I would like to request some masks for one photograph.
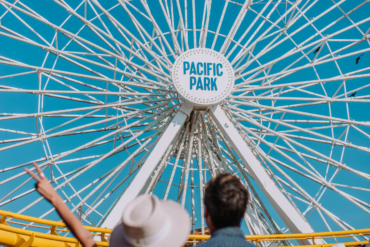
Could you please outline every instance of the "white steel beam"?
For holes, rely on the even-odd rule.
[[[220,105],[210,107],[209,113],[223,134],[228,140],[234,150],[247,168],[251,175],[270,202],[292,233],[310,233],[314,231],[310,225],[290,203],[266,172],[264,168],[252,152],[250,148],[229,119]],[[308,240],[300,240],[300,244],[308,245],[311,244]],[[322,243],[319,239],[314,241]]]
[[[187,107],[184,105],[182,105],[173,119],[161,137],[157,144],[148,157],[138,173],[127,188],[125,192],[117,202],[114,206],[109,214],[105,220],[100,227],[107,228],[114,228],[119,222],[123,211],[127,204],[131,202],[134,198],[138,196],[144,186],[155,168],[160,161],[165,152],[168,148],[178,133],[188,117],[192,111],[192,107]]]

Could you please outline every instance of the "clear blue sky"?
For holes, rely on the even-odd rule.
[[[48,45],[19,20],[14,14],[26,22],[49,43],[53,40],[55,29],[15,9],[3,16],[7,8],[0,4],[1,27],[0,44],[0,62],[6,57],[32,66],[41,66],[45,60],[46,50],[8,37],[4,34],[20,35],[43,45]],[[335,192],[328,189],[320,201],[324,207],[355,228],[366,228],[370,215]],[[32,143],[0,152],[0,183],[5,180],[21,172],[23,168],[5,172],[1,170],[45,157],[44,145],[40,142]],[[22,114],[38,112],[38,95],[22,93],[0,93],[0,113],[15,113]],[[287,83],[328,78],[341,75],[333,61],[315,66],[316,72],[311,68],[301,70],[278,81],[277,83]],[[73,181],[74,189],[79,190],[119,164],[129,156],[127,152],[123,151],[103,161]],[[49,138],[48,143],[52,156],[80,146],[109,132],[104,131],[56,138]],[[52,1],[29,1],[23,2],[50,22],[59,26],[65,21],[69,14],[64,8]],[[332,39],[343,39],[343,42],[329,41],[329,45],[323,45],[319,58],[330,54],[329,47],[334,51],[346,46],[363,37],[358,29],[365,33],[370,27],[368,21],[336,36]],[[346,147],[342,163],[366,174],[370,173],[370,156],[368,152]],[[39,89],[37,73],[16,77],[0,79],[0,85],[24,89]],[[42,112],[89,106],[93,104],[45,96]],[[12,120],[0,121],[0,128],[32,133],[36,133],[36,122],[34,117]],[[355,64],[356,55],[337,60],[343,74],[370,67],[370,53],[364,52],[359,64]],[[332,182],[342,184],[370,189],[370,181],[350,172],[340,171]],[[70,90],[65,83],[79,90],[93,91],[94,89],[62,79],[58,82],[43,75],[41,79],[41,87],[50,90]],[[219,32],[224,35],[228,34],[241,8],[242,0],[236,0],[228,5],[222,25]],[[266,1],[256,1],[251,7],[256,13],[249,9],[233,39],[238,40],[263,8]],[[296,46],[289,39],[257,59],[262,65],[282,56]],[[112,149],[113,143],[110,143],[78,152],[60,160],[61,161],[105,154]],[[140,35],[124,9],[119,5],[110,12],[120,23],[142,41]],[[359,121],[369,121],[369,103],[349,103],[350,118]],[[225,3],[224,0],[212,0],[209,30],[216,32]],[[283,168],[298,184],[314,197],[320,186],[316,183],[290,170]],[[13,202],[0,205],[0,209],[17,212],[40,196],[36,193],[32,193]],[[158,1],[148,0],[149,7],[162,32],[167,33],[169,29]],[[348,142],[364,147],[370,147],[370,138],[351,127],[347,137]],[[304,14],[308,19],[319,16],[322,12],[334,6],[332,1],[320,0]],[[314,23],[316,28],[320,30],[343,15],[339,7],[334,9]],[[89,75],[93,74],[59,57],[54,69]],[[85,26],[78,35],[111,52],[111,47]],[[281,97],[317,97],[311,93],[325,95],[321,85],[308,87],[305,91],[294,91]],[[327,144],[297,139],[295,140],[329,157],[331,146]],[[58,164],[59,168],[65,173],[76,169],[96,159],[92,157],[88,159]],[[0,186],[0,199],[24,182],[28,177],[24,176]],[[279,61],[272,67],[270,74],[277,73],[302,56],[302,52]],[[291,109],[329,116],[328,104],[324,104]],[[369,17],[369,2],[349,15],[351,20],[356,23]],[[105,212],[128,184],[128,180],[98,207],[99,212]],[[76,17],[72,15],[62,27],[72,33],[77,33],[84,24]],[[337,187],[368,204],[364,206],[369,211],[369,191],[363,191]],[[29,69],[0,64],[0,77],[30,71]],[[43,201],[23,213],[38,217],[51,208],[47,202]],[[292,37],[295,43],[299,44],[317,32],[310,25]],[[333,103],[331,116],[347,120],[346,103]],[[153,25],[130,6],[128,8],[151,37],[153,30]],[[50,129],[72,118],[43,117],[42,121],[45,129]],[[328,231],[316,210],[308,219],[316,231]],[[329,35],[353,24],[345,18],[324,31],[323,35]],[[201,28],[205,0],[196,0],[196,28]],[[85,118],[50,132],[52,133],[100,120],[101,118]],[[103,14],[102,19],[116,39],[126,45],[127,41]],[[347,92],[369,83],[368,77],[347,81],[346,86]],[[279,226],[284,227],[283,223],[260,190],[256,188],[265,205]],[[360,50],[369,49],[369,42],[362,42],[340,52],[341,56]],[[0,131],[0,140],[6,140],[31,137],[30,135]],[[324,83],[328,97],[332,97],[342,81]],[[348,12],[364,1],[352,0],[343,2],[340,7],[344,12]],[[271,15],[270,20],[274,22],[287,11],[284,1]],[[113,72],[104,68],[80,62],[101,74],[113,78]],[[302,17],[287,29],[288,36],[307,22],[306,18]],[[257,54],[280,33],[278,33],[258,43],[253,53]],[[296,120],[321,120],[304,116],[287,113],[283,119]],[[325,175],[327,166],[311,159],[309,161],[321,175]],[[109,187],[108,192],[129,173],[129,164]],[[86,52],[77,42],[70,42],[65,51]],[[72,77],[101,88],[106,88],[106,82]],[[167,184],[160,181],[153,193],[162,198]],[[294,164],[277,152],[271,151],[270,156],[297,168]],[[71,39],[58,32],[58,48],[65,46]],[[337,161],[341,160],[342,146],[335,146],[331,157]],[[52,68],[56,59],[55,55],[49,54],[44,64],[44,68]],[[29,182],[6,200],[33,188],[33,182]],[[346,127],[334,128],[335,139],[345,140],[345,135],[341,136]],[[193,27],[191,8],[192,1],[187,0],[189,29]],[[244,44],[262,22],[260,18],[241,43]],[[168,165],[160,179],[167,181],[173,167]],[[106,10],[115,5],[117,1],[107,0],[100,3]],[[172,186],[169,197],[176,201],[179,188]],[[211,33],[207,36],[206,48],[211,48],[215,34]],[[219,36],[214,49],[218,51],[223,45],[225,38]],[[191,189],[187,191],[186,208],[191,211]],[[264,25],[252,40],[252,42],[270,27],[269,23]],[[304,50],[312,61],[315,57],[313,46]],[[367,87],[358,91],[356,96],[368,96],[370,91]],[[309,61],[305,58],[294,64],[291,68],[307,65]],[[87,20],[96,17],[93,9],[87,6]],[[198,210],[200,205],[199,190],[195,189],[195,205]],[[319,124],[296,124],[295,126],[306,128],[324,126]],[[299,101],[277,101],[276,106],[295,104]],[[315,132],[331,137],[331,130],[327,128]],[[138,0],[134,0],[129,2],[140,10],[145,11]],[[325,216],[332,230],[341,230],[329,218]],[[293,132],[292,135],[316,138],[315,136],[301,132]],[[79,5],[81,1],[66,1],[73,9]],[[196,227],[200,227],[200,211],[196,210]],[[189,31],[189,47],[194,47],[193,34]],[[253,62],[244,73],[260,66],[257,62]],[[178,11],[174,5],[175,26],[178,26]],[[298,156],[285,152],[303,165],[307,167]],[[295,199],[299,208],[304,211],[307,205]],[[370,127],[357,126],[369,136]],[[74,193],[68,185],[62,188],[69,195]],[[98,27],[104,29],[100,21],[96,19],[91,22]],[[266,140],[274,144],[276,137],[267,135]],[[304,0],[299,6],[306,8],[312,3]],[[243,120],[241,123],[250,128],[259,128]],[[80,56],[101,63],[100,59],[90,56]],[[117,96],[109,96],[107,103],[117,101]],[[99,220],[100,216],[92,214],[91,218],[96,224]],[[105,95],[94,95],[97,100],[105,101]],[[178,168],[174,181],[178,185],[180,172]],[[288,148],[287,144],[280,139],[276,144]],[[54,212],[46,218],[50,219],[59,219]],[[83,4],[77,11],[79,15],[84,15]],[[89,99],[82,95],[67,95],[81,99]],[[269,147],[261,143],[262,150],[268,153]],[[277,132],[291,129],[280,125]],[[109,85],[108,89],[117,93],[117,87]],[[328,173],[329,177],[334,174],[335,168],[331,167]],[[0,148],[17,143],[0,143]],[[109,108],[108,115],[116,115],[116,111]],[[53,168],[54,176],[60,176],[59,170]],[[271,101],[263,100],[259,104],[270,105]],[[82,197],[86,196],[92,189],[80,193]],[[344,88],[340,87],[337,95],[344,94]],[[104,127],[104,123],[85,130]],[[114,58],[106,57],[107,62],[114,63]],[[281,114],[274,114],[273,119],[280,119]],[[264,17],[272,8],[271,4],[264,13]],[[87,45],[91,49],[98,53],[105,53]],[[105,109],[93,114],[104,115]],[[76,205],[80,200],[75,197],[72,201]],[[142,109],[143,105],[134,105],[135,109]],[[167,40],[172,44],[170,35],[166,34]],[[138,59],[134,58],[134,63],[143,64]],[[284,39],[282,34],[274,43]],[[196,178],[193,185],[199,186],[199,182]],[[307,43],[318,41],[318,36]],[[241,105],[240,109],[253,109]],[[138,146],[128,150],[131,154]],[[279,29],[273,27],[269,34]],[[95,198],[90,198],[87,203],[92,203]],[[233,59],[237,53],[233,53],[229,59]],[[279,27],[283,27],[285,23],[279,22]],[[98,14],[102,12],[94,5]],[[120,63],[117,68],[125,69]],[[140,137],[149,136],[153,131]],[[367,74],[366,70],[357,74]],[[261,85],[260,81],[251,85]],[[300,152],[304,149],[294,147]],[[128,58],[129,52],[123,51]],[[195,178],[199,172],[194,171]],[[255,78],[263,77],[262,73]],[[242,229],[247,233],[245,225]],[[117,75],[119,81],[122,75]],[[274,129],[273,123],[269,128]],[[196,161],[193,168],[197,168]],[[46,174],[50,176],[48,168]],[[95,194],[99,195],[102,189]]]

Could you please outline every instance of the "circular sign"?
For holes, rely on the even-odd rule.
[[[213,50],[202,48],[196,48],[187,51],[180,55],[174,64],[172,71],[172,78],[176,89],[180,95],[190,102],[196,105],[206,106],[216,104],[227,98],[233,88],[235,79],[234,76],[234,71],[229,61],[221,54]]]

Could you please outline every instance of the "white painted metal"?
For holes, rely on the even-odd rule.
[[[267,173],[246,142],[240,135],[232,122],[227,117],[220,105],[210,107],[209,112],[219,128],[232,146],[234,150],[247,168],[251,176],[257,183],[259,187],[264,193],[289,229],[295,233],[307,233],[314,231],[306,219],[302,218],[301,214],[292,206]],[[310,241],[302,241],[302,244],[310,244]]]
[[[303,218],[316,230],[353,229],[359,227],[358,221],[339,213],[328,201],[333,197],[352,211],[358,210],[365,221],[370,219],[369,183],[370,173],[366,161],[370,152],[370,118],[364,113],[370,102],[369,64],[370,40],[370,19],[366,11],[370,4],[369,0],[349,1],[303,0],[299,1],[271,0],[262,1],[246,0],[220,2],[209,0],[179,0],[139,1],[57,0],[45,2],[45,10],[34,1],[0,1],[0,155],[0,208],[52,220],[54,209],[46,206],[40,213],[42,198],[36,195],[32,181],[22,169],[37,161],[50,181],[73,211],[82,206],[83,214],[80,218],[84,224],[99,226],[109,219],[118,218],[125,205],[139,193],[153,193],[164,199],[172,199],[182,203],[192,216],[192,228],[204,232],[206,225],[202,216],[203,184],[222,171],[238,177],[250,190],[252,198],[245,219],[247,230],[254,234],[312,231]],[[222,57],[217,62],[230,65],[226,91],[189,90],[189,82],[175,79],[183,57],[189,58],[196,50],[195,63],[204,60],[206,52]],[[228,127],[214,123],[221,121],[206,108],[219,102],[230,120]],[[236,144],[237,140],[248,147],[249,156]],[[229,126],[235,126],[238,134],[226,135]],[[268,247],[277,243],[267,242],[260,245]],[[192,115],[195,123],[183,119]],[[272,204],[279,214],[268,210]],[[264,199],[260,193],[265,193],[271,202]],[[356,241],[367,237],[352,237]],[[355,59],[363,53],[360,61]]]
[[[149,178],[155,168],[167,149],[174,140],[175,137],[179,132],[181,128],[192,111],[192,107],[182,106],[176,114],[167,128],[160,138],[157,144],[148,157],[146,161],[129,186],[125,191],[121,198],[116,202],[114,206],[110,211],[108,217],[104,221],[100,227],[114,228],[120,221],[120,217],[116,217],[122,214],[122,212],[128,203],[132,201],[140,192]]]

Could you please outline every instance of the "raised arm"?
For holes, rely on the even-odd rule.
[[[91,247],[96,246],[92,236],[88,230],[84,228],[84,227],[74,214],[70,210],[59,195],[54,189],[36,163],[32,165],[34,165],[39,175],[38,176],[26,168],[25,167],[25,171],[33,177],[37,181],[36,186],[36,190],[47,200],[53,205],[61,218],[67,226],[71,232],[79,241],[84,247]]]

